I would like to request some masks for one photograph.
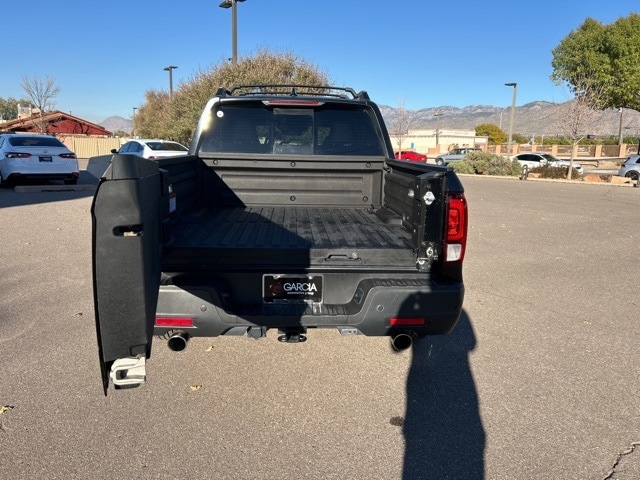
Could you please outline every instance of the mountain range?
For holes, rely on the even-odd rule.
[[[102,126],[111,132],[115,132],[122,131],[127,133],[131,132],[133,127],[133,123],[131,119],[126,119],[122,117],[118,116],[110,116],[98,124]]]
[[[438,118],[435,113],[439,113],[439,128],[449,130],[474,130],[477,125],[488,123],[498,125],[503,131],[507,132],[509,127],[511,107],[500,107],[484,105],[472,105],[462,108],[448,106],[424,108],[415,112],[415,122],[411,129],[434,129],[438,127]],[[560,126],[562,115],[566,115],[566,103],[555,103],[543,101],[535,101],[515,108],[513,133],[521,134],[528,137],[534,135],[565,135]],[[584,122],[584,134],[591,134],[601,136],[611,135],[618,136],[620,128],[620,112],[616,108],[595,112],[591,117],[589,122]],[[640,129],[640,112],[628,109],[624,109],[622,116],[622,133],[626,136],[638,136]],[[380,108],[387,125],[392,125],[399,113],[400,109],[382,105]]]
[[[434,129],[438,127],[443,130],[474,130],[477,125],[486,123],[498,125],[503,131],[508,132],[510,117],[510,107],[501,107],[485,105],[471,105],[463,108],[448,106],[422,108],[414,112],[415,120],[410,129]],[[513,132],[527,136],[536,135],[564,135],[559,125],[563,110],[563,104],[541,101],[535,101],[515,108]],[[620,112],[614,108],[596,112],[585,126],[585,134],[618,136],[620,128]],[[624,136],[638,136],[640,132],[640,113],[626,108],[622,115],[622,132]],[[120,131],[132,132],[132,120],[117,116],[110,116],[99,124],[112,132]],[[401,113],[400,109],[380,104],[380,109],[387,125],[392,125]]]

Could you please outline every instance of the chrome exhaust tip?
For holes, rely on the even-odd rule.
[[[181,331],[174,331],[167,341],[168,348],[174,352],[178,352],[183,351],[186,347],[189,339],[189,335],[185,332]]]
[[[413,345],[414,335],[409,333],[401,333],[396,335],[392,336],[391,340],[391,344],[394,350],[398,352],[403,351],[408,349]]]

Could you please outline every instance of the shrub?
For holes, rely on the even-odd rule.
[[[548,165],[544,165],[531,169],[530,173],[540,174],[540,178],[551,179],[567,179],[568,167],[555,167]],[[571,178],[574,179],[579,179],[580,175],[576,169],[573,168]]]
[[[476,174],[475,170],[472,165],[464,160],[459,160],[461,161],[456,161],[451,163],[452,168],[453,168],[456,173],[467,174]]]
[[[512,176],[517,176],[521,175],[521,168],[519,163],[502,156],[494,154],[482,152],[472,152],[461,160],[450,163],[456,173],[471,174],[489,175]]]

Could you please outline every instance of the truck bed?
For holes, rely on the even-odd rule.
[[[411,235],[401,224],[401,217],[388,210],[369,208],[271,207],[244,206],[200,210],[184,217],[172,230],[163,261],[165,270],[216,266],[277,265],[281,267],[330,266],[346,265],[353,266],[391,265],[404,268],[415,267],[415,256],[413,252]]]

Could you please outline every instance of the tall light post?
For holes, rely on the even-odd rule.
[[[440,127],[440,122],[439,118],[443,115],[439,110],[434,113],[434,115],[437,120],[436,130],[435,134],[436,138],[436,148],[439,153],[439,145],[440,143],[439,138],[440,134],[440,130],[439,125]]]
[[[170,99],[172,96],[173,88],[172,73],[173,69],[179,68],[176,66],[167,66],[162,70],[170,72],[169,73],[169,87]]]
[[[237,60],[237,3],[246,1],[244,0],[223,0],[219,5],[219,7],[227,9],[230,8],[232,9],[232,64],[236,66]]]
[[[511,110],[510,115],[510,120],[508,138],[508,145],[509,155],[513,154],[512,153],[512,137],[513,131],[514,115],[516,102],[517,92],[517,83],[513,82],[509,83],[505,83],[505,86],[513,87],[513,94]]]
[[[623,143],[623,135],[622,131],[623,129],[623,109],[621,106],[619,109],[619,118],[618,145],[622,145]]]
[[[505,107],[505,109],[504,107],[500,113],[500,117],[499,126],[500,130],[502,130],[502,124],[503,114],[506,109],[510,107]]]

